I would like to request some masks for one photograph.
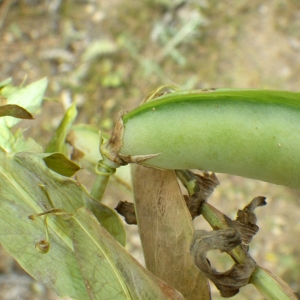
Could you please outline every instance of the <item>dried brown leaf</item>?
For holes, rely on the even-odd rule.
[[[134,208],[134,204],[126,201],[120,201],[115,209],[120,215],[124,216],[125,220],[127,224],[135,224],[136,226],[137,222]]]
[[[165,171],[134,165],[132,171],[133,185],[135,200],[137,220],[147,268],[155,275],[181,292],[186,299],[200,299],[205,300],[210,299],[210,295],[207,278],[197,268],[190,253],[190,246],[193,239],[194,230],[190,214],[187,208],[179,187],[176,176],[174,171]]]
[[[199,268],[216,286],[220,291],[221,297],[231,297],[237,294],[240,288],[248,284],[249,283],[249,279],[256,266],[255,262],[247,253],[247,257],[243,264],[236,263],[230,270],[222,273],[217,271],[211,267],[206,257],[208,251],[211,250],[218,249],[222,252],[227,252],[233,249],[241,243],[240,237],[237,231],[232,228],[220,230],[210,232],[204,231],[195,231],[195,239],[192,245],[191,250],[194,255],[195,261],[196,264]]]

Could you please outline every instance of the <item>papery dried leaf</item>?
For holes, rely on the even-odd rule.
[[[201,207],[204,201],[206,201],[211,195],[216,187],[219,183],[219,182],[215,174],[213,173],[204,172],[202,175],[195,174],[189,170],[176,170],[176,174],[186,188],[190,196],[184,196],[185,201],[193,219],[201,214]]]
[[[122,141],[124,128],[122,117],[124,114],[124,112],[121,112],[119,117],[116,123],[112,133],[110,139],[101,146],[101,153],[105,156],[106,156],[111,160],[118,164],[123,165],[127,164],[123,161],[123,160],[118,157],[119,151],[122,145]]]
[[[125,220],[127,224],[137,224],[137,221],[134,208],[134,204],[132,203],[120,201],[115,209],[120,215],[124,216]]]
[[[205,300],[210,299],[209,287],[207,279],[197,268],[190,253],[190,245],[193,239],[194,228],[193,227],[190,214],[187,208],[179,187],[176,176],[174,171],[164,171],[136,165],[132,169],[132,176],[137,218],[141,240],[147,268],[155,275],[180,291],[186,299]]]
[[[238,210],[236,221],[238,221],[245,224],[256,224],[257,220],[256,216],[254,212],[254,211],[257,207],[266,205],[266,197],[258,196],[259,197],[255,197],[247,206],[245,206],[243,210]]]
[[[187,206],[187,207],[191,214],[192,219],[193,219],[201,214],[201,206],[204,201],[205,203],[205,201],[202,197],[201,193],[197,193],[190,197],[187,196],[183,196]]]
[[[266,198],[261,196],[258,196],[253,199],[247,206],[245,206],[243,210],[238,210],[237,217],[235,221],[230,220],[232,219],[227,218],[228,224],[232,227],[236,229],[239,233],[244,244],[249,245],[251,242],[254,235],[259,231],[259,227],[256,225],[257,219],[255,214],[254,211],[257,207],[266,205]]]
[[[195,174],[196,179],[199,185],[200,190],[206,200],[210,197],[214,190],[220,183],[215,174],[216,173],[212,173],[204,172],[203,175]]]

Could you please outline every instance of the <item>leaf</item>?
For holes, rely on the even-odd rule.
[[[210,299],[210,293],[207,279],[195,266],[193,258],[190,253],[190,247],[193,239],[194,231],[191,216],[187,208],[178,184],[175,172],[170,170],[166,171],[144,167],[139,165],[132,165],[132,172],[133,184],[136,212],[137,220],[146,264],[147,268],[155,275],[181,292],[185,299]]]
[[[7,152],[23,152],[21,151],[27,152],[38,153],[42,152],[42,147],[32,139],[30,138],[24,138],[23,134],[23,130],[19,129],[13,134],[8,127],[6,127],[3,123],[2,126],[0,124],[0,148],[4,149]]]
[[[31,113],[35,112],[41,105],[43,97],[47,84],[47,79],[45,78],[29,85],[23,88],[16,88],[11,85],[11,80],[9,79],[0,83],[0,95],[7,97],[7,105],[1,108],[3,114],[3,109],[15,116],[25,113],[25,116],[29,117],[26,112],[27,111],[32,118]],[[41,151],[41,147],[31,139],[25,139],[22,134],[22,131],[18,131],[14,134],[8,129],[17,123],[21,120],[10,116],[0,117],[0,147],[9,152],[24,151],[30,151],[39,152]]]
[[[74,254],[72,241],[69,234],[68,224],[59,217],[51,216],[47,217],[50,239],[50,249],[47,254],[42,254],[36,251],[34,244],[46,238],[43,217],[36,217],[34,221],[27,218],[31,215],[44,212],[53,208],[57,208],[70,213],[76,213],[77,209],[83,206],[86,201],[95,201],[87,192],[84,187],[74,180],[57,174],[48,168],[40,155],[25,153],[8,154],[0,150],[0,242],[15,258],[28,273],[54,290],[61,296],[68,296],[72,298],[82,300],[89,299],[83,279]],[[121,234],[122,223],[114,211],[99,203],[98,208],[105,210],[106,216],[110,214],[110,222],[107,228],[113,234],[118,230],[118,239]],[[107,226],[107,221],[102,226]]]
[[[42,151],[42,146],[37,143],[36,141],[31,138],[25,138],[23,135],[23,130],[21,129],[19,129],[15,132],[14,137],[14,142],[11,146],[11,152],[22,152],[41,153]],[[1,140],[0,142],[1,144]]]
[[[44,78],[29,85],[23,88],[16,89],[10,85],[6,86],[1,89],[1,94],[7,97],[7,104],[14,104],[19,106],[25,109],[30,113],[34,113],[40,108],[43,98],[47,85],[47,80],[48,79]],[[21,120],[11,117],[0,118],[0,129],[4,124],[9,128],[18,123]],[[5,90],[9,88],[9,93]]]
[[[136,300],[145,299],[180,299],[184,299],[178,292],[168,285],[158,279],[145,269],[119,244],[108,234],[104,228],[100,226],[95,217],[85,208],[80,208],[74,218],[69,220],[76,255],[88,290],[90,299],[98,299],[105,300],[116,299],[120,300],[125,299],[132,299]]]
[[[0,106],[0,117],[7,116],[11,116],[16,118],[25,119],[33,119],[33,117],[28,111],[21,107],[17,105],[10,104],[8,105]]]
[[[1,117],[0,119],[0,147],[6,151],[11,151],[15,142],[15,138],[13,134],[10,130],[9,128],[2,124],[1,123]]]
[[[72,159],[80,162],[87,166],[91,166],[94,168],[98,161],[102,159],[99,149],[100,141],[100,135],[98,129],[89,125],[83,124],[73,125],[67,137],[67,142],[71,144],[75,150],[72,155]]]
[[[43,158],[44,161],[48,168],[49,168],[59,174],[65,176],[69,177],[74,175],[80,168],[78,165],[66,158],[63,154],[59,153],[54,153],[52,154],[47,156]]]
[[[47,146],[45,150],[45,152],[59,152],[65,154],[66,154],[65,143],[66,138],[69,131],[77,115],[76,103],[73,103],[65,113],[64,117],[63,118]]]
[[[86,206],[94,215],[99,222],[121,245],[125,247],[126,243],[126,232],[122,222],[119,222],[119,218],[114,211],[104,205],[98,201],[93,200],[95,199],[85,197],[87,198],[84,199],[85,204],[85,208]],[[117,218],[118,222],[115,222]]]

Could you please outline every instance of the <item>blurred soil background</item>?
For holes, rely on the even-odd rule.
[[[46,96],[54,101],[46,101],[42,110],[26,133],[42,144],[46,144],[69,104],[76,100],[79,112],[77,123],[86,123],[109,132],[119,111],[132,109],[154,89],[163,84],[172,84],[184,89],[223,87],[278,89],[300,91],[300,1],[296,0],[222,0],[144,0],[138,1],[108,0],[0,0],[0,81],[12,76],[15,84],[29,83],[46,76],[50,79]],[[257,209],[259,232],[250,247],[250,253],[257,262],[280,277],[296,290],[300,291],[300,192],[291,189],[237,177],[219,174],[220,184],[209,202],[234,219],[237,209],[243,208],[254,196],[267,196],[268,206]],[[42,299],[49,300],[59,299],[55,294],[29,276],[0,248],[0,300]],[[119,200],[131,200],[131,195],[122,188],[118,189],[110,185],[103,201],[114,207]],[[142,262],[142,258],[137,232],[135,226],[128,226],[128,250]],[[265,299],[250,285],[241,290],[233,299]],[[220,257],[216,264],[227,270],[232,263]],[[88,187],[92,175],[86,174],[81,179]],[[199,229],[205,226],[200,216],[194,225]],[[218,293],[213,288],[213,299],[220,299]]]

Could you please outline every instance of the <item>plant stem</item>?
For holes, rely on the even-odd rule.
[[[110,176],[114,174],[116,170],[116,168],[120,166],[119,165],[111,161],[105,157],[104,156],[102,161],[101,159],[95,169],[97,174],[93,184],[93,186],[90,193],[92,197],[101,202],[104,193]]]
[[[252,283],[257,289],[260,292],[268,299],[273,300],[296,300],[298,299],[293,290],[283,281],[279,278],[268,271],[258,266],[257,266],[249,279],[249,283]],[[217,230],[229,228],[229,226],[225,218],[225,215],[209,204],[205,200],[201,207],[201,214],[214,230]],[[177,170],[176,173],[178,177],[186,188],[190,196],[200,191],[200,189],[196,179],[188,172],[185,170]],[[241,264],[245,263],[247,256],[244,249],[240,245],[228,253],[235,261]]]
[[[297,300],[296,296],[289,286],[279,278],[269,272],[261,267],[257,267],[253,273],[250,279],[250,283],[252,283],[257,289],[263,295],[268,299],[277,300]]]

